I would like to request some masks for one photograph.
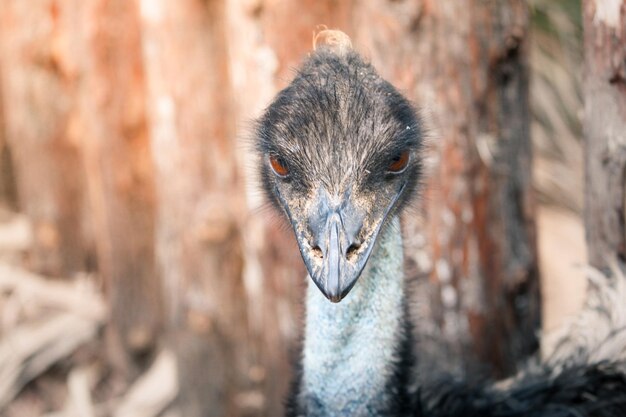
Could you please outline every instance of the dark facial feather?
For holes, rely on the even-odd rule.
[[[276,179],[268,166],[267,155],[274,155],[281,158],[289,170],[290,175],[284,179],[294,191],[304,194],[317,184],[321,184],[330,192],[341,193],[343,188],[352,184],[361,189],[367,188],[374,190],[385,182],[394,179],[394,175],[387,172],[387,168],[402,151],[409,150],[411,157],[409,165],[402,176],[405,186],[395,209],[400,208],[411,198],[421,172],[421,128],[412,105],[390,84],[379,76],[371,65],[365,62],[353,51],[340,55],[321,47],[305,61],[290,85],[278,94],[257,125],[257,149],[261,155],[261,176],[270,200],[276,202]]]

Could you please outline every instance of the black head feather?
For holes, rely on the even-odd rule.
[[[289,86],[280,92],[259,121],[257,127],[257,150],[262,156],[275,155],[289,168],[290,174],[288,181],[297,189],[305,192],[320,182],[330,191],[337,191],[350,180],[358,182],[361,187],[374,189],[382,182],[391,178],[386,168],[401,152],[408,150],[412,156],[404,178],[407,184],[395,208],[400,208],[412,195],[417,185],[422,166],[420,155],[422,140],[421,127],[413,107],[392,85],[380,77],[371,64],[367,63],[352,49],[341,55],[327,47],[321,47],[307,58]],[[267,163],[262,163],[260,168],[264,187],[271,200],[276,202],[274,188],[275,178]]]

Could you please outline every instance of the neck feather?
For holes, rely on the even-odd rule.
[[[325,299],[309,278],[307,294],[306,326],[301,379],[296,400],[301,414],[312,416],[342,415],[359,416],[398,415],[390,412],[399,408],[398,403],[407,408],[406,388],[409,384],[408,377],[412,367],[412,356],[410,352],[410,332],[407,319],[402,247],[399,220],[395,217],[381,234],[368,265],[356,285],[342,302],[334,304]]]

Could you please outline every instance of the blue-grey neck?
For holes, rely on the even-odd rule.
[[[398,218],[394,218],[381,234],[368,265],[357,283],[344,300],[337,304],[330,303],[309,279],[307,299],[306,326],[301,378],[295,400],[299,411],[295,415],[318,416],[359,416],[400,415],[397,410],[408,407],[406,393],[407,379],[412,367],[408,321],[405,302],[405,283],[403,269],[402,242]]]

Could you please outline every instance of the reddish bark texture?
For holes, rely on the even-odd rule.
[[[9,0],[0,3],[0,53],[2,57],[2,87],[6,141],[10,146],[16,169],[20,207],[32,219],[35,237],[30,267],[38,271],[57,276],[71,274],[89,267],[89,249],[86,226],[82,220],[85,198],[79,135],[73,128],[78,109],[75,95],[76,75],[66,52],[68,45],[67,33],[70,22],[61,18],[59,1],[42,1],[35,4]]]
[[[584,88],[585,105],[584,120],[586,177],[585,210],[585,222],[590,264],[599,268],[606,268],[616,260],[626,261],[626,48],[626,1],[607,2],[587,0],[583,2],[584,42],[585,59]]]
[[[142,48],[147,77],[150,123],[158,198],[156,248],[164,285],[169,343],[177,353],[179,361],[180,405],[185,416],[208,416],[241,415],[238,399],[248,391],[248,353],[246,311],[242,274],[243,263],[241,238],[237,223],[242,209],[236,167],[236,152],[227,51],[225,2],[190,0],[173,2],[158,0],[137,2],[141,7]]]
[[[96,0],[75,5],[72,20],[80,23],[77,39],[81,41],[80,52],[77,56],[81,72],[80,92],[81,128],[84,140],[84,154],[98,253],[99,269],[110,304],[113,327],[110,340],[113,346],[121,346],[119,357],[115,358],[132,376],[137,357],[144,357],[155,348],[161,329],[161,285],[155,262],[155,197],[154,172],[147,121],[144,72],[142,63],[138,9],[134,3],[123,0]]]
[[[11,153],[11,149],[6,142],[4,117],[3,100],[0,99],[0,206],[4,208],[16,209],[17,201],[17,193],[14,174],[13,159]],[[0,81],[0,98],[2,97],[2,82]],[[0,80],[2,79],[1,70],[2,64],[0,61]]]
[[[131,376],[138,370],[137,358],[143,358],[155,347],[161,323],[160,281],[155,267],[154,248],[155,203],[152,162],[146,121],[144,82],[139,39],[138,14],[132,3],[121,1],[62,1],[50,0],[31,5],[20,2],[3,2],[1,6],[3,98],[6,117],[6,135],[16,162],[20,206],[33,221],[35,235],[31,267],[47,274],[71,277],[73,273],[97,267],[110,303],[112,324],[109,329],[112,356],[119,369]]]
[[[519,362],[536,349],[536,331],[541,317],[530,179],[530,155],[527,51],[528,9],[524,1],[478,1],[469,3],[424,1],[415,3],[374,1],[362,6],[355,14],[355,42],[371,59],[384,76],[392,80],[422,109],[427,137],[427,172],[421,198],[422,217],[410,212],[404,222],[408,273],[418,279],[415,295],[418,330],[425,337],[420,346],[422,358],[435,358],[421,362],[456,372],[461,369],[468,373],[480,372],[499,377],[511,373]],[[426,285],[423,276],[429,276],[430,285]]]

